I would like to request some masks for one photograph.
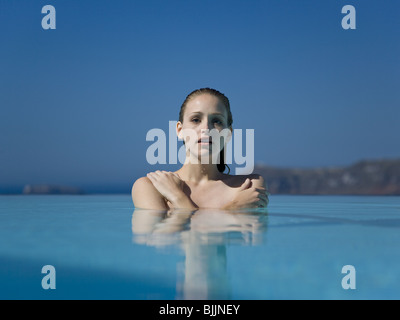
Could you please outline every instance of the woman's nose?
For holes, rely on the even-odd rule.
[[[212,124],[212,122],[207,120],[205,120],[203,121],[202,122],[201,130],[203,131],[204,130],[211,130],[213,129]]]

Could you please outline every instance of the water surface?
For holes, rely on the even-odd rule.
[[[332,196],[271,196],[268,209],[233,212],[213,210],[166,212],[135,210],[128,195],[87,195],[83,196],[0,196],[0,299],[400,299],[400,197]],[[41,283],[44,274],[40,272],[44,265],[53,265],[56,271],[56,289],[43,290]],[[346,265],[353,265],[356,271],[356,289],[342,289],[342,267]]]

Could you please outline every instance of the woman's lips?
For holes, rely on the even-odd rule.
[[[208,138],[200,138],[198,141],[199,144],[202,145],[208,145],[212,144],[212,140],[211,137],[206,137]]]

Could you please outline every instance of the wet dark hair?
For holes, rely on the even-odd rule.
[[[218,98],[219,98],[226,108],[227,113],[228,117],[227,122],[229,128],[233,122],[232,114],[230,108],[230,103],[228,98],[222,93],[217,90],[210,88],[201,88],[193,91],[187,96],[182,105],[180,109],[179,116],[179,121],[183,124],[183,116],[187,105],[189,101],[198,96],[202,94],[209,94]],[[229,165],[225,164],[224,155],[224,147],[220,152],[220,162],[217,166],[219,172],[223,173],[227,167],[229,175],[230,170]]]

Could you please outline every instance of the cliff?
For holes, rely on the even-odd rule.
[[[254,172],[262,175],[266,181],[270,194],[286,194],[347,195],[400,195],[400,159],[395,160],[377,160],[361,161],[348,167],[328,168],[302,169],[278,168],[261,165],[256,165]]]

